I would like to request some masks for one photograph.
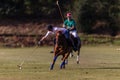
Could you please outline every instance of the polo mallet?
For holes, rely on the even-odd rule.
[[[60,14],[62,18],[63,23],[64,21],[64,17],[63,17],[61,9],[59,5],[59,1],[57,0],[56,3],[58,7]]]
[[[25,59],[18,65],[17,66],[21,71],[22,68],[23,63],[24,65]],[[31,53],[34,53],[35,51],[38,47],[39,46],[36,46]]]

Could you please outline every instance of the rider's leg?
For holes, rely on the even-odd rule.
[[[77,39],[78,41],[78,36],[76,31],[70,31],[70,34],[72,34],[76,43]],[[75,47],[77,50],[77,46],[75,45],[78,45],[74,43],[73,39],[71,39],[72,41],[72,43]]]
[[[69,46],[72,46],[71,42],[72,43],[69,37],[70,37],[68,29],[64,34]]]
[[[75,52],[77,49],[77,48],[74,43],[73,39],[70,37],[70,39],[72,46]]]
[[[77,49],[74,44],[74,41],[71,39],[69,31],[66,31],[64,34],[66,38],[69,45],[73,47],[74,51],[78,50]]]

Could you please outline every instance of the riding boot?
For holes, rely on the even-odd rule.
[[[73,40],[71,40],[72,42],[72,46],[74,51],[76,52],[77,51],[77,47],[75,45]]]

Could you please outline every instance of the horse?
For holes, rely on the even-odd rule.
[[[80,61],[80,54],[81,42],[80,37],[74,38],[74,37],[71,33],[70,37],[71,35],[71,38],[73,41],[77,49],[77,58],[76,61],[78,65]],[[70,54],[70,57],[74,56],[73,55],[73,49]]]
[[[64,35],[64,33],[63,35],[61,31],[57,31],[56,34],[56,44],[54,46],[54,56],[53,61],[50,67],[50,70],[53,70],[54,66],[55,63],[58,57],[58,56],[62,55],[62,60],[61,58],[62,62],[60,66],[60,69],[64,69],[65,67],[65,62],[69,55],[72,50],[72,46],[70,46],[68,42],[67,41],[67,40]]]

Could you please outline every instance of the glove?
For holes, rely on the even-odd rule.
[[[42,43],[42,41],[38,41],[38,45],[41,45]]]

